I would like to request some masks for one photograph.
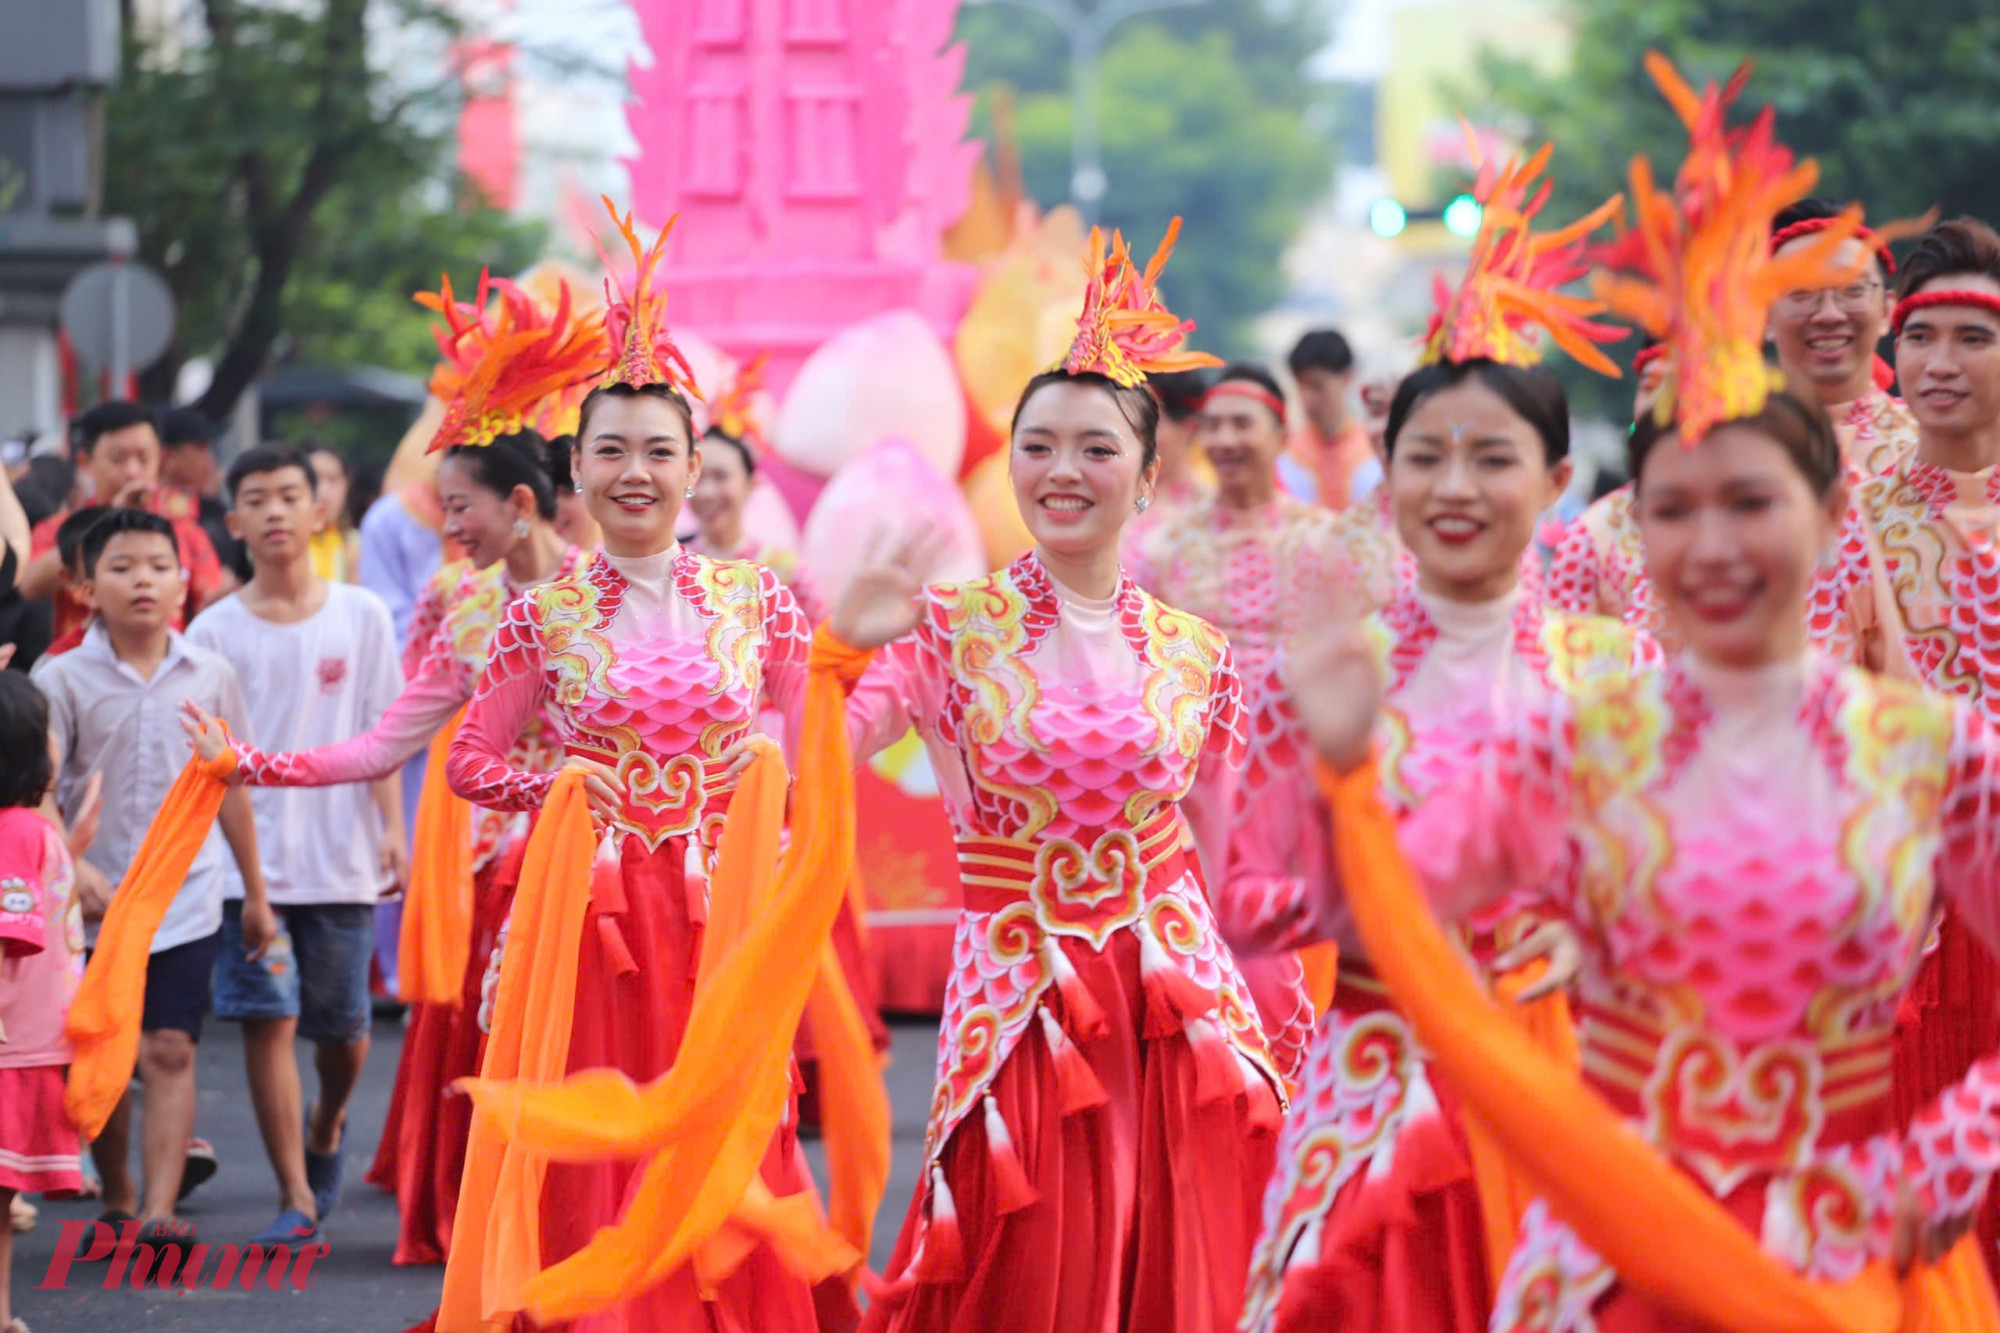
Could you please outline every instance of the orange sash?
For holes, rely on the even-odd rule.
[[[1395,818],[1380,802],[1376,769],[1370,764],[1337,779],[1322,768],[1318,779],[1332,808],[1335,863],[1369,956],[1453,1089],[1550,1206],[1635,1289],[1686,1317],[1735,1333],[1987,1333],[2000,1328],[2000,1316],[1973,1237],[1967,1236],[1940,1265],[1918,1271],[1900,1286],[1883,1263],[1843,1283],[1808,1280],[1759,1248],[1756,1238],[1610,1110],[1575,1072],[1543,1052],[1522,1025],[1486,998],[1432,914],[1397,843]]]
[[[787,781],[774,745],[761,745],[731,800],[710,888],[709,916],[687,1032],[671,1070],[642,1089],[614,1068],[587,1070],[545,1087],[488,1066],[467,1088],[479,1106],[479,1121],[510,1140],[508,1151],[544,1161],[648,1156],[624,1215],[577,1252],[543,1272],[516,1264],[489,1274],[482,1314],[490,1320],[523,1308],[540,1324],[572,1320],[644,1291],[691,1262],[704,1289],[712,1289],[758,1241],[771,1244],[788,1270],[815,1281],[859,1267],[887,1173],[890,1114],[872,1046],[828,942],[834,918],[854,876],[853,797],[842,683],[866,661],[822,632],[815,639],[799,748],[802,799],[782,862],[777,855]],[[789,1100],[791,1041],[810,1003],[820,1050],[835,1226],[830,1228],[808,1197],[773,1198],[758,1173]],[[493,1205],[523,1211],[531,1227],[538,1219],[534,1199],[513,1193]],[[515,1304],[508,1280],[515,1273],[529,1275]],[[478,1328],[440,1316],[440,1333]]]
[[[465,717],[463,706],[430,743],[427,772],[440,776],[423,784],[418,805],[409,874],[399,935],[398,988],[402,1001],[458,1008],[469,960],[473,905],[472,846],[472,810],[470,804],[455,794],[443,777],[450,747]]]
[[[154,936],[210,831],[226,791],[225,780],[237,766],[233,751],[227,751],[211,765],[191,756],[152,820],[113,898],[99,930],[97,942],[67,1016],[66,1027],[74,1052],[66,1080],[65,1108],[68,1119],[86,1141],[97,1137],[131,1081],[137,1058],[148,962]]]

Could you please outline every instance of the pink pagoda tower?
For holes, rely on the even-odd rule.
[[[948,338],[969,297],[973,274],[941,257],[942,234],[966,209],[978,143],[964,141],[971,99],[958,91],[965,50],[947,46],[959,0],[631,0],[654,60],[630,70],[630,123],[640,149],[630,164],[633,209],[650,225],[680,214],[666,262],[673,320],[742,357],[769,349],[771,386],[781,392],[804,357],[839,329],[892,309],[913,309]]]

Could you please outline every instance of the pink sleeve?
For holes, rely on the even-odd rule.
[[[802,704],[809,646],[813,629],[793,592],[770,570],[759,566],[763,620],[761,658],[763,689],[769,702],[795,724]]]
[[[36,813],[24,809],[8,812],[0,822],[0,958],[19,958],[43,952],[47,941],[48,883],[56,839],[50,836],[53,828]]]
[[[1331,885],[1330,830],[1314,777],[1312,752],[1284,687],[1281,656],[1255,687],[1248,715],[1248,756],[1231,825],[1223,878],[1210,897],[1220,928],[1229,945],[1241,954],[1260,954],[1297,948],[1339,934],[1339,925],[1316,908],[1336,906],[1323,890]]]
[[[1545,579],[1545,596],[1549,604],[1563,610],[1581,614],[1596,613],[1599,575],[1595,544],[1586,523],[1580,518],[1570,525],[1556,549]]]
[[[420,664],[415,675],[370,730],[344,741],[302,751],[266,753],[242,741],[234,743],[239,764],[248,785],[313,787],[375,780],[388,776],[423,749],[467,699],[470,685],[463,665],[441,635],[434,637],[432,651]]]
[[[935,601],[927,603],[927,618],[911,634],[881,649],[850,693],[847,705],[847,721],[852,758],[857,765],[903,737],[913,726],[921,732],[935,731],[942,717],[947,689],[946,662],[950,648]]]
[[[530,718],[542,707],[547,690],[542,642],[533,618],[531,597],[515,598],[494,636],[487,664],[448,756],[447,775],[453,792],[475,805],[501,811],[537,811],[555,782],[555,773],[538,773],[512,768],[507,759]]]

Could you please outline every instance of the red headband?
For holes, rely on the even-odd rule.
[[[1654,343],[1640,349],[1634,356],[1631,369],[1635,375],[1640,374],[1651,364],[1662,359],[1666,355],[1667,348],[1665,343]]]
[[[1282,425],[1286,419],[1286,407],[1283,400],[1255,382],[1247,380],[1225,380],[1210,388],[1203,398],[1201,406],[1204,411],[1219,397],[1229,395],[1247,397],[1266,406],[1274,413]]]
[[[1975,308],[2000,315],[2000,296],[1978,291],[1947,289],[1919,292],[1902,299],[1894,307],[1891,320],[1892,332],[1899,336],[1909,315],[1921,309],[1942,306],[1961,306]]]
[[[1773,253],[1792,240],[1824,231],[1839,219],[1833,218],[1812,218],[1793,223],[1775,232],[1771,239],[1771,249]],[[1896,272],[1896,263],[1888,245],[1880,235],[1865,225],[1855,231],[1855,237],[1873,250],[1884,268],[1886,275],[1893,277]]]

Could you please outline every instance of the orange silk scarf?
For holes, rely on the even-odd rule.
[[[98,1136],[131,1081],[137,1057],[149,955],[155,934],[209,833],[226,792],[225,780],[237,767],[233,751],[227,750],[212,764],[191,756],[155,815],[114,894],[65,1023],[74,1052],[66,1079],[65,1108],[69,1121],[87,1141]]]
[[[1541,1050],[1523,1026],[1488,1000],[1437,922],[1397,844],[1395,818],[1381,802],[1375,766],[1370,764],[1339,778],[1322,769],[1318,780],[1333,811],[1335,865],[1372,962],[1462,1102],[1559,1215],[1634,1288],[1683,1315],[1732,1333],[1988,1333],[2000,1328],[1993,1292],[1971,1235],[1939,1265],[1919,1270],[1901,1284],[1881,1262],[1847,1282],[1813,1281],[1761,1250],[1756,1238],[1606,1106],[1575,1072]]]
[[[473,908],[472,811],[470,804],[455,794],[443,779],[451,745],[465,717],[463,706],[431,741],[426,772],[440,776],[423,784],[416,814],[415,832],[399,936],[398,989],[402,1001],[459,1008],[469,958]]]

